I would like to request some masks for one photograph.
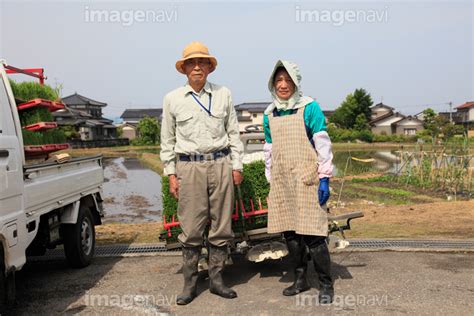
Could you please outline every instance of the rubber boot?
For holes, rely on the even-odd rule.
[[[284,289],[282,294],[285,296],[293,296],[310,289],[306,276],[307,269],[307,265],[305,246],[301,237],[294,234],[286,237],[286,240],[290,258],[291,258],[294,265],[294,282],[291,286]]]
[[[199,258],[201,251],[201,247],[182,247],[183,259],[183,266],[182,270],[184,278],[184,287],[182,292],[179,296],[178,294],[176,302],[179,305],[186,305],[190,303],[196,296],[196,288],[198,276],[198,264]]]
[[[327,245],[325,241],[324,241],[318,245],[309,248],[311,257],[313,261],[315,270],[318,274],[320,284],[319,301],[320,304],[330,304],[333,302],[334,292],[333,284],[331,276],[331,264],[329,252]]]
[[[222,274],[227,256],[227,246],[218,247],[211,245],[209,248],[209,266],[208,270],[210,282],[210,292],[212,293],[228,299],[232,299],[237,297],[237,293],[233,290],[225,285],[223,281]]]

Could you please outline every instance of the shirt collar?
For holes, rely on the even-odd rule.
[[[200,92],[196,93],[193,89],[189,84],[190,83],[186,83],[185,88],[185,93],[186,95],[190,93],[194,93],[201,96],[203,91],[209,94],[212,94],[212,87],[211,85],[207,80],[203,88]]]

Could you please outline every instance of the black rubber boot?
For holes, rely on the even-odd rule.
[[[318,245],[309,248],[311,257],[313,261],[315,270],[318,274],[320,284],[319,301],[320,304],[330,304],[333,302],[334,292],[333,284],[330,272],[331,270],[331,264],[329,252],[327,245],[325,241],[324,241]]]
[[[237,297],[237,293],[233,290],[225,285],[223,281],[222,274],[227,256],[227,246],[218,247],[210,245],[209,250],[209,266],[208,270],[210,282],[210,292],[212,293],[228,299],[232,299]]]
[[[198,264],[199,258],[201,251],[201,247],[182,247],[183,259],[183,266],[182,270],[184,278],[184,285],[183,292],[179,295],[177,297],[176,303],[179,305],[186,305],[190,303],[196,296],[196,287],[198,276]]]
[[[294,282],[291,286],[284,289],[282,294],[285,296],[293,296],[310,289],[306,276],[307,268],[307,262],[305,256],[305,245],[302,240],[301,236],[294,234],[289,235],[285,234],[286,241],[290,257],[294,265]]]

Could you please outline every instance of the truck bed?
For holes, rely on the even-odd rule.
[[[51,162],[29,165],[24,168],[25,196],[25,209],[27,216],[35,215],[37,216],[50,211],[63,205],[64,206],[76,201],[81,197],[99,191],[104,180],[102,162],[102,154],[96,156],[75,158],[68,162],[64,163]]]

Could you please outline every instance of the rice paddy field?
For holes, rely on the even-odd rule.
[[[355,211],[364,211],[365,217],[352,222],[353,229],[347,233],[347,238],[410,238],[431,239],[435,238],[462,239],[474,238],[474,222],[473,179],[474,161],[472,147],[464,151],[456,151],[446,148],[421,148],[415,145],[385,144],[377,146],[370,144],[334,144],[335,175],[331,180],[331,197],[329,203],[330,213],[339,214]],[[97,227],[97,243],[144,243],[157,242],[162,227],[160,222],[127,224],[115,222]],[[102,153],[105,157],[132,157],[140,159],[144,165],[158,173],[162,172],[158,146],[138,147],[127,147],[69,150],[73,156]]]

